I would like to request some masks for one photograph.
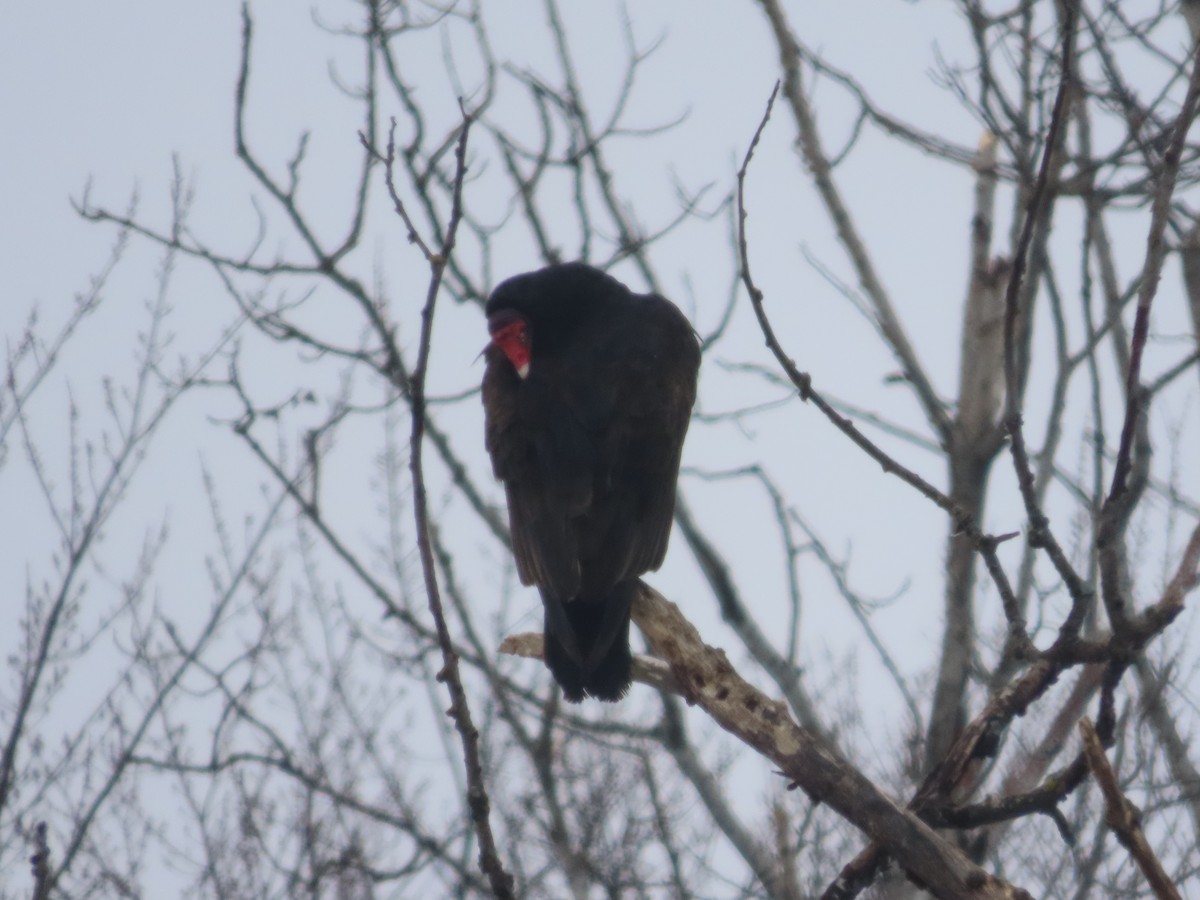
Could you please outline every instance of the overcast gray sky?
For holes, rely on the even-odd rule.
[[[60,322],[108,255],[114,231],[83,221],[71,207],[89,185],[93,202],[119,210],[136,194],[142,217],[165,226],[174,165],[196,190],[192,230],[234,254],[255,231],[250,182],[234,155],[232,111],[241,29],[238,3],[125,0],[106,4],[9,2],[0,11],[0,330],[11,343],[35,305],[43,323]],[[767,419],[692,428],[684,466],[714,470],[760,458],[839,555],[851,561],[850,580],[869,596],[903,595],[875,619],[908,674],[923,671],[940,639],[941,564],[947,526],[943,515],[857,452],[811,409],[797,403]],[[668,217],[676,204],[672,176],[693,188],[712,182],[714,198],[728,191],[776,76],[774,52],[761,15],[723,2],[631,3],[634,30],[643,43],[666,38],[639,82],[629,120],[650,126],[687,113],[671,138],[613,161],[624,189],[648,198],[641,215]],[[896,368],[870,326],[803,257],[806,250],[844,280],[854,281],[792,149],[794,126],[781,114],[769,126],[749,182],[753,263],[790,352],[821,388],[856,405],[915,420],[909,392],[886,381]],[[957,382],[959,317],[966,279],[972,178],[872,135],[837,175],[939,391],[950,397]],[[303,203],[327,212],[332,235],[348,211],[345,174],[358,166],[357,113],[330,78],[356,82],[358,48],[330,37],[313,19],[335,26],[356,20],[350,3],[253,3],[256,32],[248,133],[261,154],[281,172],[302,130],[311,131]],[[981,128],[932,75],[937,52],[952,58],[965,47],[965,29],[939,2],[829,1],[792,5],[805,41],[861,80],[876,102],[966,147],[978,143]],[[169,550],[182,576],[162,597],[186,622],[190,584],[203,581],[204,536],[209,530],[200,489],[201,459],[227,476],[230,496],[255,499],[262,479],[227,437],[228,404],[197,401],[150,460],[126,514],[108,535],[120,568],[135,552],[147,523],[169,521],[175,533],[196,538]],[[34,417],[48,460],[63,465],[68,378],[86,420],[103,406],[103,377],[129,371],[158,255],[137,241],[108,288],[113,300],[92,323]],[[783,588],[775,531],[760,525],[766,501],[741,489],[685,475],[683,488],[737,567],[756,611],[769,619]],[[654,257],[667,291],[705,331],[715,326],[728,291],[727,220],[718,218],[665,245]],[[0,571],[14,597],[45,562],[54,533],[18,441],[10,441],[0,485]],[[393,319],[414,328],[424,281],[376,179],[371,230],[354,260],[366,282],[378,271],[391,288]],[[233,309],[203,267],[181,264],[172,287],[178,354],[209,346]],[[607,4],[567,4],[583,81],[612,96],[619,85],[620,27]],[[806,583],[805,645],[815,657],[859,654],[869,687],[873,660],[827,579]],[[486,2],[497,57],[534,70],[551,65],[540,4]],[[449,310],[431,391],[449,394],[478,382],[485,330],[475,310]],[[438,44],[428,41],[421,100],[451,122],[457,113]],[[772,365],[747,308],[742,305],[721,359]],[[711,413],[742,403],[745,382],[721,376],[709,358],[700,408]],[[668,594],[686,597],[700,580],[677,539],[665,570],[650,580]],[[1177,272],[1170,267],[1160,297],[1156,328],[1165,335],[1186,333]],[[1163,411],[1162,427],[1180,424],[1183,448],[1196,448],[1197,392],[1193,386]],[[850,124],[830,85],[822,84],[815,98],[832,147],[845,138]],[[474,471],[484,474],[480,409],[472,402],[447,416],[458,434],[476,433]],[[945,480],[940,461],[898,441],[888,447],[940,486]],[[1025,523],[1017,504],[1001,500],[988,509],[988,529],[1018,531]],[[342,497],[347,516],[374,514],[371,484],[361,483]],[[501,277],[539,265],[531,245],[514,242]],[[722,643],[716,609],[690,609],[712,643]],[[249,376],[286,391],[290,375],[266,364]],[[1140,259],[1145,222],[1129,224],[1126,263]],[[1200,472],[1193,462],[1179,473],[1191,497],[1200,496]],[[1008,458],[997,463],[997,495],[1012,497]],[[539,622],[537,597],[525,591],[529,628]],[[1046,393],[1032,391],[1030,419],[1036,423]],[[905,723],[895,716],[878,724],[892,734]],[[1063,215],[1064,240],[1073,240],[1070,215]],[[616,272],[640,289],[632,268]],[[863,700],[887,708],[886,695]],[[462,71],[468,93],[476,74]]]

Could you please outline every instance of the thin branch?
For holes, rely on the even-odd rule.
[[[466,175],[466,146],[472,118],[465,108],[457,148],[452,211],[440,250],[435,256],[423,245],[431,270],[431,277],[421,318],[422,322],[416,363],[408,382],[412,420],[410,465],[413,482],[413,500],[417,539],[429,608],[434,620],[444,663],[437,679],[447,685],[452,701],[448,714],[453,718],[462,742],[468,787],[467,801],[479,841],[480,866],[497,898],[515,898],[514,882],[500,858],[490,824],[490,805],[479,748],[479,734],[473,723],[466,693],[458,667],[458,658],[446,621],[439,590],[436,564],[431,543],[423,465],[422,443],[425,431],[425,381],[430,355],[435,306],[448,260],[453,250],[462,210],[462,188]],[[390,175],[394,154],[389,150],[387,169]],[[404,204],[393,194],[394,201],[401,210]]]
[[[1146,838],[1141,826],[1141,813],[1122,793],[1116,774],[1107,758],[1100,738],[1091,720],[1085,717],[1079,724],[1088,765],[1105,799],[1107,823],[1119,840],[1128,850],[1145,876],[1156,896],[1162,900],[1182,900],[1180,893],[1165,871]]]

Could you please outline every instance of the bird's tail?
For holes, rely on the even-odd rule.
[[[631,685],[631,654],[629,644],[630,611],[637,581],[632,580],[618,583],[606,596],[598,598],[578,597],[565,603],[543,595],[545,610],[544,650],[546,663],[568,702],[579,702],[586,696],[612,702],[621,700]]]

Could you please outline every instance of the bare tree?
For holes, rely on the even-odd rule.
[[[232,111],[235,153],[253,186],[234,215],[257,224],[249,240],[192,228],[193,187],[177,165],[165,219],[81,194],[79,215],[115,233],[113,259],[59,325],[32,318],[10,346],[0,419],[0,480],[22,483],[56,543],[26,560],[21,640],[0,712],[0,896],[153,896],[168,877],[193,896],[857,897],[1184,896],[1198,882],[1200,819],[1186,601],[1200,570],[1194,371],[1200,369],[1199,143],[1190,133],[1200,91],[1197,45],[1174,6],[1095,2],[953,3],[960,41],[931,55],[937,88],[971,118],[970,141],[921,111],[875,100],[880,72],[846,70],[774,0],[724,11],[778,59],[776,89],[748,98],[745,133],[705,135],[739,157],[699,187],[678,180],[670,209],[641,190],[645,169],[678,155],[678,111],[660,109],[646,83],[662,49],[626,17],[608,23],[624,38],[622,67],[596,77],[574,7],[548,0],[515,41],[497,11],[476,1],[443,7],[361,0],[323,10],[317,24],[360,68],[333,72],[360,130],[336,136],[357,165],[337,170],[339,209],[311,160],[320,122],[279,156],[256,128],[260,78],[253,8],[244,7]],[[706,354],[669,568],[639,595],[634,616],[648,643],[633,694],[619,705],[564,705],[541,663],[530,598],[515,588],[505,513],[481,446],[475,354],[486,338],[480,307],[498,279],[544,262],[580,258],[689,305]],[[161,254],[130,365],[115,348],[100,380],[70,360],[111,298],[107,279],[132,245]],[[902,185],[882,167],[919,157],[923,198],[959,193],[964,219],[935,226],[961,243],[906,239],[919,255],[897,274],[880,219],[925,228],[920,211],[888,209]],[[891,562],[902,573],[935,572],[941,608],[901,590],[881,601],[870,561],[835,548],[878,526],[924,553]],[[165,510],[145,498],[158,478],[191,484],[194,507]],[[962,297],[935,299],[934,269],[965,272]],[[866,317],[875,345],[828,324],[845,309]],[[818,341],[855,361],[837,372],[819,366]],[[839,516],[806,500],[815,481],[839,498]],[[100,409],[75,403],[82,378],[99,384]],[[819,635],[823,626],[851,636],[843,656]],[[724,278],[691,284],[687,259]]]

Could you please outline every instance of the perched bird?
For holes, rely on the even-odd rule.
[[[669,301],[657,295],[638,295],[604,272],[581,263],[567,263],[512,277],[496,287],[486,305],[489,334],[482,389],[487,446],[496,476],[505,484],[516,569],[523,584],[537,584],[544,606],[545,661],[569,702],[589,697],[618,701],[630,686],[629,620],[637,576],[662,565],[671,529],[680,456],[695,397],[700,354],[697,338],[686,317]]]

